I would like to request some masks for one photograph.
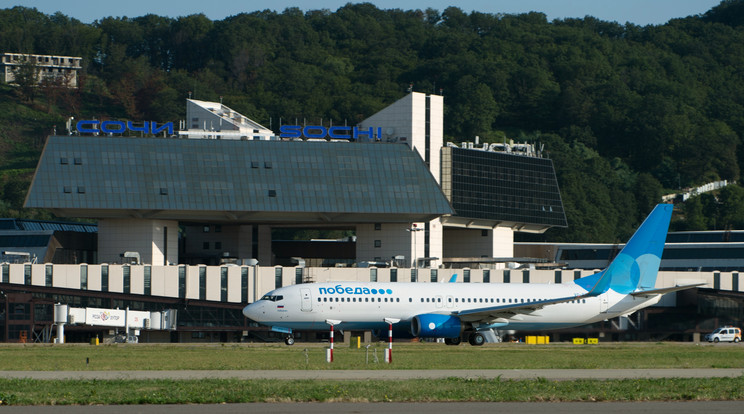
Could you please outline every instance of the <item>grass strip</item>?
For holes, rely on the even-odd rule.
[[[321,344],[298,344],[294,346],[257,344],[177,345],[124,344],[100,346],[82,345],[50,345],[0,346],[0,358],[3,362],[0,370],[80,371],[86,370],[224,370],[371,369],[375,370],[404,369],[575,369],[658,368],[744,368],[744,353],[741,345],[724,345],[664,343],[610,343],[588,346],[575,346],[570,344],[540,345],[512,344],[491,344],[481,347],[462,346],[453,347],[430,343],[396,343],[393,348],[395,364],[389,365],[382,362],[386,343],[376,343],[368,350],[336,346],[333,365],[326,363],[325,345]]]
[[[405,380],[401,381],[246,380],[123,380],[103,381],[73,380],[61,381],[18,379],[10,380],[0,379],[0,400],[7,405],[171,404],[200,404],[266,402],[458,402],[462,401],[481,402],[638,401],[744,400],[744,377],[732,378],[686,379],[659,379],[550,381],[543,379],[527,380],[475,379]]]

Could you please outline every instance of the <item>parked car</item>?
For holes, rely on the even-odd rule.
[[[741,329],[739,328],[729,326],[725,326],[717,329],[713,332],[707,335],[706,335],[705,339],[709,342],[720,342],[724,341],[737,343],[741,341]]]

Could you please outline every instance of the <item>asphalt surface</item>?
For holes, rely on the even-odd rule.
[[[651,378],[689,378],[738,377],[744,375],[744,367],[733,369],[537,369],[515,370],[396,370],[392,369],[368,370],[211,370],[137,371],[0,371],[1,375],[6,378],[24,378],[44,380],[64,380],[68,379],[99,380],[132,379],[138,380],[157,379],[192,380],[207,379],[292,379],[315,380],[319,379],[334,380],[392,380],[457,378],[510,379],[514,380],[542,378],[549,380],[567,380],[588,379],[597,380]]]

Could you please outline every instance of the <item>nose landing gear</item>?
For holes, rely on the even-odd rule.
[[[286,345],[290,346],[294,344],[295,343],[295,339],[294,338],[291,334],[286,337],[285,336],[285,341],[284,341]]]

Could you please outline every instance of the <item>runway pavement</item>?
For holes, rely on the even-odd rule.
[[[653,378],[689,378],[738,377],[744,375],[744,368],[724,369],[683,369],[538,369],[516,370],[400,370],[390,369],[368,370],[219,370],[137,371],[0,371],[0,375],[6,378],[24,378],[46,380],[63,380],[70,379],[93,380],[138,379],[144,380],[153,379],[193,380],[198,379],[268,379],[307,380],[325,379],[330,380],[383,380],[436,379],[456,377],[460,378],[507,379],[517,380],[543,378],[549,380],[566,380],[589,379],[595,380]]]

